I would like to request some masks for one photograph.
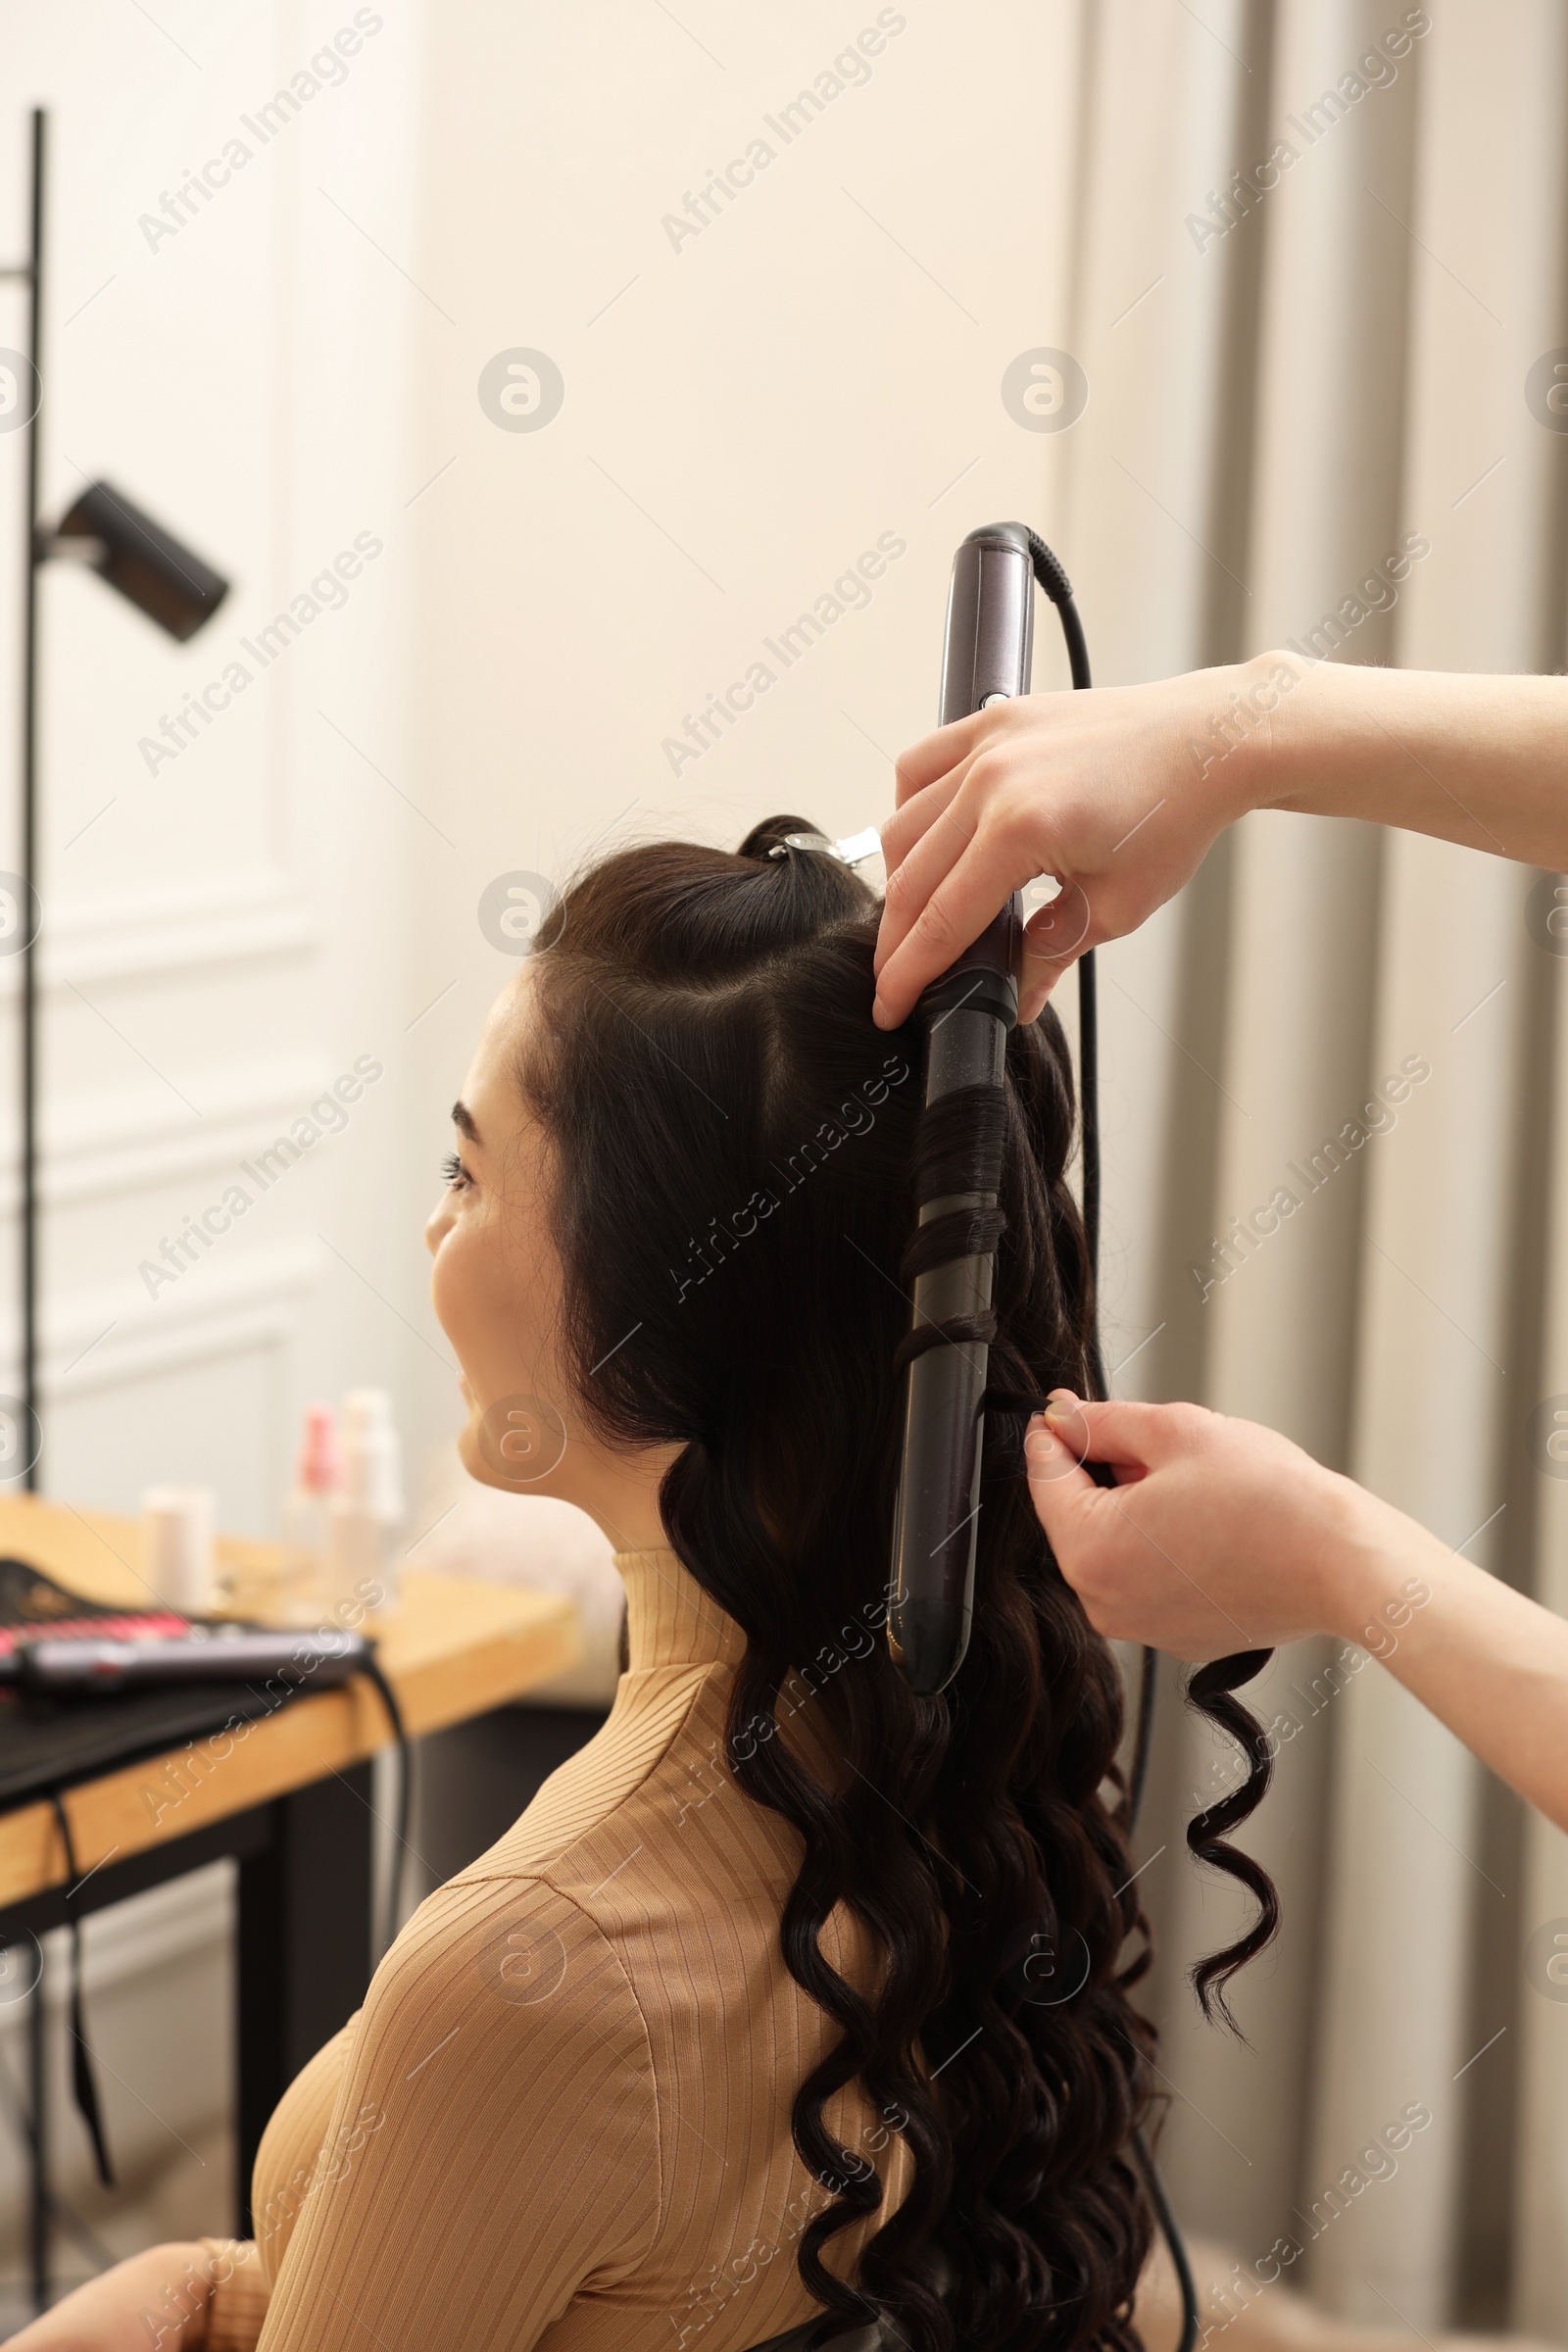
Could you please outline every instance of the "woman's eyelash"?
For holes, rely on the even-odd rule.
[[[441,1162],[441,1173],[450,1188],[468,1181],[467,1173],[457,1153],[450,1153]]]

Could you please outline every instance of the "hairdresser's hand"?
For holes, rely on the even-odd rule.
[[[978,936],[1014,890],[1047,873],[1061,882],[1060,897],[1032,916],[1025,932],[1019,1016],[1034,1019],[1062,971],[1085,950],[1132,930],[1183,885],[1220,830],[1247,808],[1252,763],[1235,756],[1247,734],[1264,724],[1281,696],[1265,662],[1202,671],[1151,685],[1034,695],[1003,703],[928,735],[898,760],[898,811],[881,833],[889,879],[876,955],[878,1023],[889,1028],[906,1019],[921,990]],[[1247,730],[1234,716],[1253,697]],[[1228,721],[1237,747],[1214,728]]]
[[[206,2343],[212,2266],[200,2243],[169,2242],[119,2263],[82,2285],[8,2339],[8,2352],[147,2352],[156,2341],[161,2352],[194,2352]]]
[[[1180,888],[1223,826],[1254,806],[1367,819],[1446,839],[1556,872],[1568,870],[1568,681],[1559,678],[1408,671],[1276,653],[1149,685],[1048,694],[1009,701],[929,735],[898,762],[898,811],[881,833],[890,881],[876,955],[878,1023],[891,1028],[907,1017],[921,990],[978,936],[1014,891],[1045,873],[1060,879],[1061,898],[1030,920],[1021,976],[1020,1014],[1035,1018],[1059,974],[1084,951],[1132,929]],[[1427,544],[1402,556],[1401,579]]]
[[[1377,1646],[1372,1621],[1383,1598],[1378,1572],[1383,1544],[1403,1517],[1272,1431],[1192,1405],[1111,1401],[1085,1404],[1059,1390],[1026,1436],[1025,1454],[1031,1496],[1061,1569],[1097,1630],[1110,1638],[1146,1643],[1194,1661],[1273,1645],[1319,1631]],[[1111,1464],[1118,1484],[1102,1489],[1081,1465],[1087,1458]],[[1398,1590],[1398,1576],[1384,1576],[1391,1593]]]
[[[1079,1401],[1058,1390],[1025,1436],[1030,1494],[1062,1571],[1099,1632],[1199,1661],[1323,1632],[1373,1655],[1495,1773],[1562,1829],[1568,1830],[1568,1622],[1450,1549],[1421,1525],[1263,1428],[1188,1405]],[[1102,1490],[1081,1465],[1088,1459],[1111,1464],[1118,1484]]]

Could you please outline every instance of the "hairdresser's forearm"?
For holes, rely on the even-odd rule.
[[[1333,1629],[1348,1641],[1363,1641],[1374,1622],[1379,1634],[1373,1644],[1389,1671],[1508,1785],[1560,1827],[1568,1830],[1568,1623],[1456,1554],[1415,1522],[1367,1497],[1365,1540],[1347,1548]],[[1410,1591],[1411,1581],[1432,1595],[1395,1629],[1388,1624],[1387,1595]]]
[[[1552,870],[1568,870],[1568,677],[1410,671],[1322,662],[1308,665],[1297,655],[1264,656],[1263,668],[1287,663],[1298,680],[1242,748],[1250,804],[1365,819],[1425,833]]]
[[[84,2283],[6,2341],[13,2352],[195,2352],[207,2342],[213,2268],[201,2243],[194,2242],[166,2242],[124,2260]]]

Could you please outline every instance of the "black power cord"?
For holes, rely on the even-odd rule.
[[[1098,999],[1095,954],[1092,949],[1078,959],[1080,1093],[1083,1159],[1082,1210],[1092,1286],[1098,1300],[1102,1178],[1099,1100]],[[1089,689],[1092,681],[1087,643],[1067,574],[1054,552],[1032,528],[1027,536],[1036,580],[1057,610],[1065,641],[1073,690]],[[1147,1779],[1152,1736],[1156,1658],[1153,1648],[1143,1648],[1134,1751],[1129,1774],[1125,1827],[1130,1832],[1135,1826]],[[1098,1398],[1108,1394],[1099,1337],[1097,1316],[1089,1337],[1090,1374]]]
[[[71,1952],[69,1994],[69,2021],[73,2041],[72,2061],[74,2097],[91,2142],[100,2184],[111,2188],[117,2185],[103,2122],[90,2047],[87,2041],[82,2002],[81,1918],[73,1911],[69,1918]],[[68,1866],[67,1906],[81,1882],[70,1823],[59,1787],[47,1790],[56,1818]]]
[[[361,1669],[376,1689],[393,1729],[398,1754],[398,1801],[395,1828],[395,1848],[388,1876],[383,1930],[377,1948],[377,1961],[389,1950],[399,1929],[411,1823],[413,1776],[412,1749],[395,1692],[373,1651]]]
[[[1078,958],[1080,1100],[1083,1158],[1082,1210],[1093,1298],[1098,1306],[1102,1171],[1099,1106],[1098,1003],[1094,951]],[[1134,2133],[1133,2148],[1158,2225],[1171,2255],[1181,2293],[1183,2325],[1177,2352],[1196,2352],[1200,2318],[1195,2282],[1183,2238],[1142,2130]],[[1036,580],[1057,610],[1066,646],[1073,690],[1089,689],[1091,673],[1086,640],[1067,574],[1056,556],[1032,529],[1027,537]],[[1152,1646],[1143,1647],[1133,1745],[1123,1812],[1123,1827],[1130,1838],[1141,1807],[1150,1764],[1156,1681],[1156,1653]],[[1087,1350],[1090,1384],[1098,1399],[1108,1394],[1095,1312]]]

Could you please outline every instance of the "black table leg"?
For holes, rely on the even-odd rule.
[[[31,2131],[29,2238],[32,2306],[36,2315],[49,2309],[51,2294],[47,2118],[47,2016],[45,2000],[43,1949],[37,1951],[38,1974],[28,2003],[29,2117]]]
[[[250,2204],[251,2174],[259,2141],[277,2100],[300,2068],[341,2028],[364,1999],[371,1967],[371,1766],[365,1763],[274,1801],[272,1836],[266,1849],[240,1860],[237,1936],[237,2079],[238,2235],[256,2234]]]

